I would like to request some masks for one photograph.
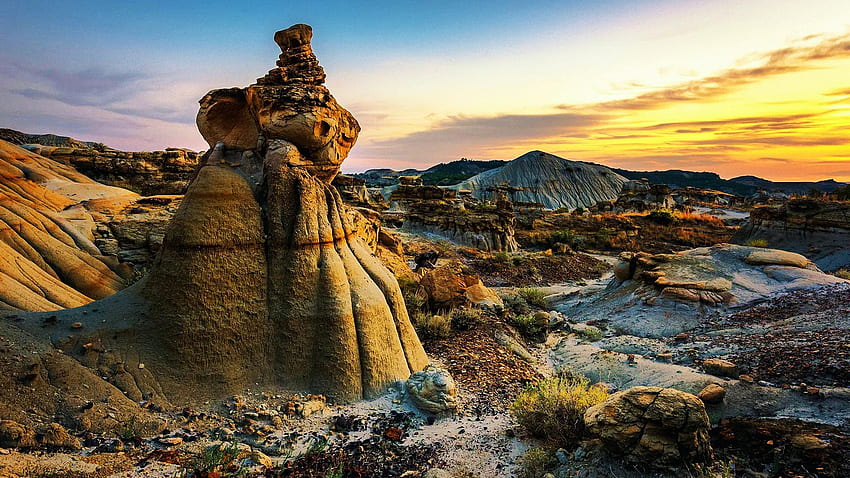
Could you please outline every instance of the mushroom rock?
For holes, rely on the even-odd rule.
[[[275,40],[283,51],[276,69],[250,87],[215,90],[201,98],[197,126],[211,146],[170,225],[149,275],[127,290],[94,304],[99,312],[64,311],[60,322],[81,321],[78,335],[62,349],[80,351],[79,344],[102,344],[133,372],[140,391],[190,399],[219,396],[257,384],[325,394],[343,402],[373,396],[427,366],[428,360],[409,319],[398,283],[354,229],[350,213],[331,182],[360,132],[358,123],[323,87],[324,74],[310,48],[311,27],[297,25],[276,33]],[[52,332],[54,343],[69,342],[66,329]]]

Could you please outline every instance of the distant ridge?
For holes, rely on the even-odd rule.
[[[485,171],[462,182],[452,188],[470,190],[475,197],[489,197],[488,188],[506,183],[523,189],[511,194],[513,200],[517,201],[541,203],[549,209],[587,207],[592,206],[601,201],[615,200],[627,179],[609,168],[598,164],[564,159],[549,153],[537,150],[526,153],[498,168]]]
[[[83,142],[67,136],[63,136],[52,134],[30,134],[6,128],[0,128],[0,139],[15,145],[32,144],[38,144],[46,146],[63,147],[68,147],[84,149],[92,148],[97,149],[107,148],[100,143],[94,142]]]

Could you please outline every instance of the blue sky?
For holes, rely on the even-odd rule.
[[[835,76],[847,72],[842,49],[834,49],[832,58],[798,55],[793,74],[808,73],[785,98],[761,99],[753,85],[767,80],[762,91],[772,90],[791,70],[733,84],[723,95],[653,106],[656,115],[615,113],[603,105],[669,89],[769,60],[769,54],[785,48],[814,48],[850,33],[850,3],[844,0],[659,1],[403,2],[220,2],[14,2],[2,1],[5,28],[0,29],[0,126],[36,133],[50,132],[103,142],[122,149],[146,150],[177,146],[201,149],[205,146],[193,123],[199,97],[213,88],[248,85],[272,67],[279,51],[271,39],[274,32],[297,22],[314,26],[314,49],[327,72],[330,91],[360,120],[364,131],[344,168],[425,166],[462,157],[509,159],[531,149],[546,149],[562,156],[639,169],[700,166],[730,175],[757,163],[758,155],[735,152],[729,144],[724,154],[695,149],[693,145],[714,138],[689,138],[687,147],[672,148],[670,138],[657,136],[649,143],[605,142],[604,138],[634,136],[636,130],[657,124],[724,120],[768,112],[771,117],[812,111],[813,98],[840,89],[841,85],[810,73],[827,69]],[[833,136],[822,135],[832,148],[819,152],[820,166],[805,170],[812,174],[850,177],[850,169]],[[804,150],[789,150],[787,142],[762,154],[793,162],[805,156]],[[780,111],[765,105],[781,100],[799,103]],[[791,168],[773,177],[800,175]]]

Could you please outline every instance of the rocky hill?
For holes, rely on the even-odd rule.
[[[511,187],[522,189],[511,193],[511,201],[539,203],[550,209],[588,207],[600,201],[615,200],[627,179],[604,166],[592,163],[567,160],[551,154],[540,151],[532,151],[508,162],[502,167],[483,172],[452,187],[461,190],[470,190],[475,197],[483,198],[491,196],[488,189],[508,183]]]
[[[813,190],[827,193],[831,193],[848,184],[830,179],[814,182],[776,182],[753,176],[740,176],[728,180],[738,184],[746,185],[773,192],[783,192],[787,194],[808,194]]]

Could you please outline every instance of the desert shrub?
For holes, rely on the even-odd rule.
[[[545,308],[548,306],[546,298],[546,294],[543,290],[536,288],[522,288],[517,291],[517,294],[529,305],[540,308]]]
[[[832,273],[835,275],[835,276],[846,280],[850,280],[850,269],[840,269]]]
[[[562,230],[551,233],[549,240],[550,244],[560,243],[568,245],[575,248],[579,242],[578,236],[573,232],[569,230]]]
[[[505,309],[511,313],[517,315],[521,315],[530,313],[531,309],[528,303],[524,298],[519,295],[508,295],[502,297]]]
[[[540,381],[519,394],[510,406],[510,412],[518,422],[533,436],[547,440],[558,446],[575,446],[582,439],[585,432],[583,417],[588,408],[602,402],[608,397],[608,393],[599,387],[590,387],[587,379],[575,379],[549,378]]]
[[[748,241],[747,240],[746,245],[752,247],[757,247],[764,248],[768,247],[768,241],[765,239],[752,239]]]
[[[836,189],[833,193],[838,200],[850,200],[850,185],[849,185]]]
[[[511,262],[511,256],[509,253],[504,251],[496,252],[493,256],[493,260],[498,263],[502,263],[503,264]]]
[[[451,328],[458,330],[470,330],[481,320],[481,310],[468,308],[466,309],[456,309],[452,311],[450,320]]]
[[[671,212],[662,210],[657,210],[655,211],[651,211],[646,217],[646,219],[654,223],[661,225],[671,225],[675,221],[675,217]]]
[[[541,448],[531,448],[521,455],[518,460],[520,467],[517,474],[518,478],[539,478],[552,469],[558,464],[557,460],[551,451]]]
[[[412,317],[414,327],[420,339],[425,340],[440,340],[448,337],[451,330],[451,320],[448,316],[430,314],[421,312],[415,312]]]
[[[600,340],[603,338],[603,333],[599,328],[593,327],[588,327],[580,330],[579,335],[584,339],[592,342]]]
[[[541,323],[537,318],[530,314],[519,314],[511,317],[509,321],[523,336],[531,338],[539,338],[542,333],[547,329],[548,323],[546,324]]]

